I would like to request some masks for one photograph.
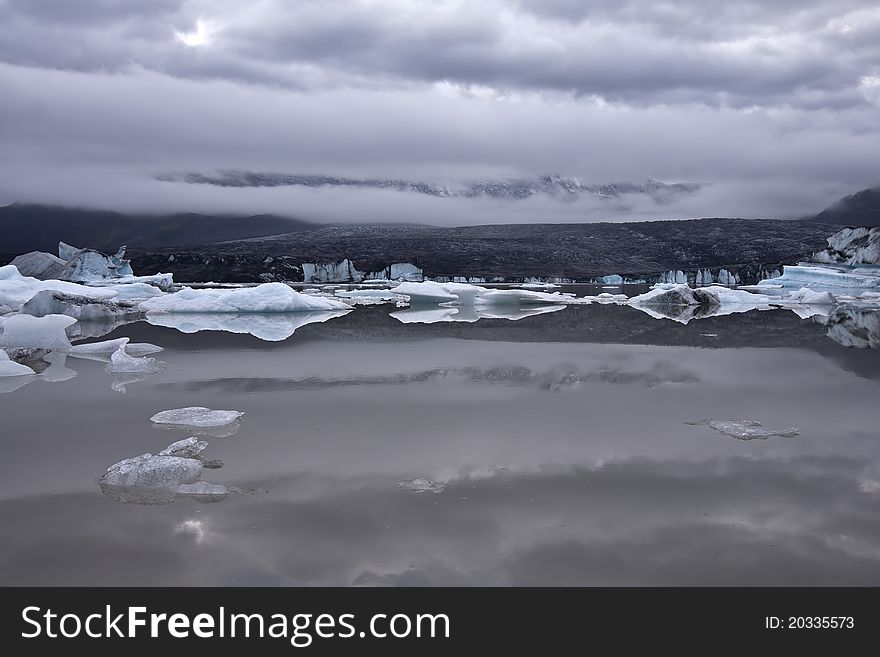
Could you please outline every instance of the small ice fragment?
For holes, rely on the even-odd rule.
[[[105,473],[99,480],[100,484],[108,486],[116,486],[165,489],[174,490],[180,485],[197,481],[201,475],[202,469],[202,464],[200,460],[175,456],[161,455],[153,455],[149,453],[127,459],[110,466]]]
[[[201,427],[221,427],[233,423],[244,415],[242,411],[228,410],[214,410],[204,407],[187,407],[162,411],[150,418],[152,422],[159,424],[168,424]]]
[[[159,455],[177,456],[187,458],[198,458],[201,452],[208,447],[208,443],[195,437],[190,437],[171,444],[160,452]]]
[[[699,425],[704,424],[720,433],[741,440],[765,440],[772,437],[793,437],[799,435],[799,428],[791,427],[775,430],[765,429],[760,422],[748,419],[734,420],[719,420],[709,419],[696,422],[689,422],[685,424]]]
[[[414,493],[421,493],[425,492],[440,493],[445,490],[445,484],[437,483],[422,477],[404,481],[397,484],[397,487]]]

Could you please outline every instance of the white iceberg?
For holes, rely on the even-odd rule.
[[[478,305],[526,305],[549,304],[557,304],[564,303],[572,299],[574,295],[566,294],[562,294],[558,292],[552,293],[548,293],[519,289],[495,289],[488,290],[477,299]]]
[[[829,245],[825,250],[814,254],[812,260],[816,262],[853,265],[866,264],[880,265],[880,227],[858,227],[854,228],[844,228],[827,239]]]
[[[617,274],[613,274],[596,278],[596,283],[606,285],[622,285],[624,282],[624,278]]]
[[[16,362],[9,359],[8,354],[2,349],[0,349],[0,378],[5,377],[15,377],[33,375],[35,374],[34,370],[27,366]]]
[[[222,427],[235,422],[245,414],[241,411],[229,410],[215,410],[204,407],[185,407],[162,411],[151,417],[151,421],[157,424],[164,424],[204,428]]]
[[[43,356],[43,360],[51,364],[40,374],[40,378],[44,381],[53,383],[66,381],[76,377],[78,372],[66,366],[67,353],[53,351]]]
[[[190,437],[175,442],[159,452],[159,456],[174,456],[188,458],[198,458],[202,451],[207,448],[208,443],[195,437]]]
[[[49,315],[41,317],[20,314],[7,316],[0,318],[0,347],[21,348],[33,348],[53,350],[68,351],[71,345],[66,332],[66,328],[77,322],[74,318],[64,315]]]
[[[348,314],[350,307],[345,310],[287,313],[242,314],[220,313],[183,313],[179,314],[147,313],[146,320],[151,324],[175,329],[188,334],[203,331],[220,331],[241,334],[248,334],[265,341],[283,341],[292,335],[298,329],[308,324],[324,322]]]
[[[140,304],[141,310],[151,313],[278,313],[350,310],[351,306],[335,299],[305,295],[282,283],[265,283],[254,287],[231,289],[199,289],[185,288],[178,292],[147,300]]]

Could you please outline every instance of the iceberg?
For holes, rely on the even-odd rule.
[[[847,291],[867,288],[871,289],[880,288],[880,266],[868,265],[825,265],[802,263],[795,266],[784,266],[782,275],[771,279],[767,279],[744,289],[765,290],[784,288],[793,288],[798,289],[805,287],[818,291],[828,288],[837,289],[841,294]]]
[[[50,279],[58,279],[62,272],[66,261],[54,255],[47,253],[35,251],[17,256],[10,263],[10,265],[16,267],[20,274],[27,277],[32,277],[43,280]]]
[[[66,381],[76,377],[78,372],[66,366],[67,353],[53,351],[43,356],[43,360],[49,363],[49,367],[40,374],[40,378],[44,381],[53,383]]]
[[[444,284],[427,281],[425,282],[405,282],[391,289],[390,292],[403,296],[408,297],[411,305],[420,305],[435,304],[453,302],[458,300],[458,296],[447,291]]]
[[[748,419],[740,420],[720,420],[709,419],[696,422],[689,422],[685,424],[698,425],[707,425],[719,433],[744,441],[755,440],[764,440],[774,437],[793,437],[799,435],[799,429],[795,427],[789,427],[784,429],[774,430],[765,429],[760,422]]]
[[[208,443],[195,437],[190,437],[185,439],[175,442],[159,452],[159,456],[174,456],[188,458],[199,458],[202,451],[207,448]]]
[[[423,281],[423,270],[419,266],[406,262],[403,263],[394,263],[382,270],[367,274],[365,280],[414,281]]]
[[[162,411],[151,417],[151,421],[157,424],[166,424],[202,428],[210,428],[221,427],[236,422],[245,414],[241,411],[229,410],[215,410],[204,407],[186,407]]]
[[[308,324],[325,322],[343,316],[351,311],[349,307],[345,310],[284,313],[247,314],[217,313],[192,313],[170,314],[149,312],[146,316],[147,322],[153,325],[171,328],[187,334],[203,331],[220,331],[241,334],[248,334],[265,341],[275,342],[287,339],[297,330]]]
[[[444,484],[434,482],[426,478],[420,478],[398,482],[397,487],[409,492],[418,493],[430,492],[435,494],[443,492],[446,489]]]
[[[101,485],[110,486],[176,489],[181,484],[192,483],[198,480],[202,473],[203,466],[201,461],[197,459],[166,455],[154,455],[148,453],[123,460],[110,466],[98,481]]]
[[[622,285],[624,282],[624,278],[617,274],[608,275],[599,277],[595,279],[598,284],[613,285]]]
[[[34,370],[24,365],[11,360],[6,352],[2,349],[0,349],[0,378],[7,377],[15,377],[33,375],[35,374]]]
[[[148,343],[130,343],[128,336],[116,339],[73,345],[68,351],[69,356],[105,361],[109,360],[110,355],[117,351],[120,347],[124,346],[128,354],[134,356],[141,356],[153,353],[161,352],[164,348]]]
[[[66,332],[66,328],[77,322],[74,318],[64,315],[48,315],[41,317],[19,314],[0,318],[0,347],[45,349],[50,350],[68,351],[71,345]]]
[[[359,282],[363,280],[366,276],[365,272],[359,271],[350,260],[346,258],[337,263],[303,263],[302,266],[304,283],[336,283]]]
[[[141,310],[150,313],[277,313],[350,310],[351,306],[341,301],[323,297],[310,296],[297,292],[287,285],[280,283],[265,283],[254,287],[231,289],[199,289],[185,288],[180,291],[144,301],[140,305]]]

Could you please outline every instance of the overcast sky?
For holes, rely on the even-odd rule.
[[[876,0],[738,0],[649,0],[432,0],[0,0],[0,202],[37,201],[128,210],[271,211],[320,220],[387,220],[441,223],[672,218],[700,216],[797,216],[814,213],[839,196],[880,183],[880,11]],[[560,173],[591,183],[656,180],[711,182],[703,191],[664,207],[644,199],[608,204],[592,198],[565,205],[542,197],[523,202],[433,198],[405,192],[298,188],[234,189],[155,180],[162,174],[220,169],[453,181]]]

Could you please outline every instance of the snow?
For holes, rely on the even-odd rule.
[[[0,317],[0,347],[35,348],[66,351],[70,349],[71,345],[66,333],[65,329],[77,321],[65,315],[47,315],[43,317],[35,317],[23,314]]]
[[[95,299],[113,299],[116,295],[116,291],[99,289],[71,282],[58,280],[41,280],[31,277],[22,276],[14,265],[7,265],[0,268],[0,303],[17,308],[24,304],[39,292],[43,290],[56,290],[62,293]]]
[[[799,435],[799,428],[791,427],[775,430],[765,429],[760,422],[748,419],[738,420],[718,420],[710,419],[697,422],[687,423],[696,425],[705,424],[720,433],[741,440],[765,440],[772,437],[793,437]]]
[[[208,443],[195,437],[191,437],[175,442],[159,452],[159,456],[175,456],[187,458],[198,458],[202,451],[207,448]]]
[[[265,341],[275,342],[285,340],[300,328],[308,324],[324,322],[347,314],[349,310],[283,313],[245,314],[219,313],[185,313],[177,314],[149,312],[145,318],[150,324],[172,328],[187,334],[203,331],[221,331],[240,334],[248,334]]]
[[[148,357],[139,357],[133,356],[127,353],[125,344],[118,347],[112,354],[110,358],[110,363],[107,369],[111,373],[156,373],[168,364],[161,361]]]
[[[7,353],[4,350],[0,349],[0,378],[5,377],[15,377],[22,376],[33,375],[36,373],[31,368],[10,360]]]
[[[204,407],[186,407],[162,411],[149,418],[153,422],[159,424],[167,424],[196,427],[221,427],[233,423],[244,415],[242,411],[228,410],[214,410]]]
[[[446,489],[444,484],[434,482],[426,478],[415,478],[415,479],[403,481],[397,484],[397,487],[410,492],[417,493],[431,492],[432,493],[441,493]]]
[[[408,297],[411,305],[428,304],[436,304],[457,301],[458,296],[447,291],[444,284],[426,281],[427,282],[405,282],[391,289],[390,292]]]
[[[185,288],[178,292],[147,300],[140,304],[141,310],[150,313],[276,313],[349,310],[351,306],[335,299],[311,296],[300,293],[281,283],[265,283],[254,287],[231,289],[199,289]]]

